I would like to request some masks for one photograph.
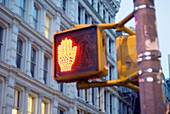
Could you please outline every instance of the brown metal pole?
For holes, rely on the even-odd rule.
[[[156,29],[155,9],[154,6],[154,0],[134,0],[134,5],[135,9],[134,13],[136,26],[136,34],[138,61],[138,72],[139,78],[138,76],[139,82],[139,86],[141,113],[144,114],[164,114],[165,112],[165,108],[163,100],[163,87],[161,71],[160,61],[160,57],[161,55],[159,50],[157,34]]]

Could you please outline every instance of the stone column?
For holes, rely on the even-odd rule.
[[[98,88],[94,88],[94,104],[97,108],[98,102]]]
[[[102,18],[103,16],[103,4],[101,3],[98,5],[100,6],[99,13]]]
[[[50,38],[53,38],[53,34],[54,34],[59,31],[60,31],[61,15],[58,11],[54,16],[53,19],[52,23],[51,24],[51,30],[50,28],[52,35],[51,34]],[[52,41],[53,41],[53,39],[49,39]]]
[[[29,13],[28,16],[27,20],[26,20],[29,24],[30,25],[33,27],[34,27],[33,22],[33,10],[34,4],[34,0],[29,0],[28,5],[29,12],[27,13]]]
[[[76,1],[74,0],[67,0],[67,1],[69,5],[67,5],[68,9],[68,15],[71,21],[75,21],[76,13],[75,13],[77,9],[78,8],[74,6],[76,6]]]
[[[113,109],[113,114],[119,114],[119,104],[118,106],[119,102],[119,99],[115,96],[113,100],[114,100],[113,103],[114,101],[113,105],[114,111]]]
[[[43,75],[44,73],[44,56],[45,48],[41,47],[43,48],[39,51],[39,57],[38,61],[39,65],[38,65],[39,67],[38,72],[39,70],[38,75],[38,80],[43,83],[44,83]]]
[[[16,3],[18,5],[19,0],[15,1],[16,0],[11,0],[10,4],[9,5],[9,6],[11,10],[12,11],[17,13],[16,10],[17,10]]]
[[[90,88],[88,92],[89,98],[89,103],[92,104],[93,104],[92,101],[92,88]]]
[[[99,0],[93,0],[93,3],[92,4],[94,9],[97,11],[97,1]]]
[[[54,4],[58,7],[60,7],[61,3],[60,4],[60,0],[52,0]]]
[[[25,89],[24,102],[24,108],[23,106],[24,110],[24,114],[27,114],[28,102],[29,93],[31,89],[28,87]]]
[[[66,94],[67,96],[71,98],[74,98],[75,94],[74,87],[74,83],[66,83],[66,89],[67,87]]]
[[[45,36],[46,20],[46,10],[47,12],[46,7],[45,5],[40,11],[39,15],[40,13],[39,17],[41,18],[39,19],[40,23],[39,21],[40,25],[39,23],[40,27],[39,26],[40,30],[39,30],[42,35]],[[49,32],[50,32],[50,31],[49,30]]]
[[[110,113],[110,92],[107,92],[107,97],[106,98],[107,102],[106,100],[107,106],[106,104],[107,112]]]
[[[92,16],[90,14],[88,17],[88,24],[92,24]]]
[[[10,63],[10,53],[11,55],[10,47],[10,43],[12,36],[11,38],[12,33],[11,35],[12,31],[12,24],[10,25],[5,29],[3,30],[5,30],[5,34],[3,36],[5,35],[6,39],[4,39],[7,45],[4,47],[7,49],[7,53],[6,51],[5,56],[2,56],[2,60],[5,60],[9,65]]]
[[[52,104],[53,108],[52,106],[53,110],[52,108],[52,114],[57,114],[58,108],[58,100],[57,102],[58,97],[56,96],[55,95],[53,101],[52,99]]]
[[[11,76],[9,78],[7,82],[7,87],[6,100],[6,114],[12,114],[12,111],[14,99],[14,86],[15,80],[13,79],[14,75],[15,74],[10,73]]]
[[[9,64],[15,66],[16,66],[16,50],[17,52],[16,48],[17,50],[17,45],[18,31],[18,26],[19,26],[17,21],[15,20],[13,20],[14,25],[13,23],[11,26],[11,33],[10,38],[11,36],[10,40],[9,44],[10,42],[9,48],[10,52],[9,59]]]
[[[69,114],[76,114],[78,112],[74,112],[74,108],[72,104],[69,108],[68,113]]]
[[[79,24],[84,24],[85,22],[85,8],[83,7],[81,11],[80,16],[81,23]]]
[[[101,93],[100,91],[101,94],[100,95],[100,109],[104,112],[105,111],[104,106],[104,88],[100,88]]]
[[[109,14],[107,10],[105,10],[105,22],[108,23]]]
[[[31,62],[30,64],[31,60],[31,52],[32,42],[33,42],[30,38],[27,43],[26,41],[26,48],[27,46],[26,53],[26,69],[25,69],[27,74],[30,76],[31,76]]]
[[[37,109],[38,112],[36,113],[41,114],[41,109],[42,107],[41,106],[42,100],[44,96],[41,94],[40,93],[38,97],[38,101],[37,105],[39,105],[37,107],[38,111]]]
[[[78,9],[79,5],[78,0],[75,0],[75,23],[78,23]]]
[[[10,79],[6,78],[5,78],[2,88],[3,93],[2,98],[4,99],[1,100],[3,104],[2,105],[2,114],[6,114],[6,109],[7,111],[6,107],[7,108],[6,103],[7,97],[6,96],[8,89],[7,91],[8,85],[8,80]]]

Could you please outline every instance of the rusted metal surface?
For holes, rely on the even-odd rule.
[[[160,60],[160,54],[156,29],[155,9],[154,6],[154,0],[134,0],[134,5],[135,9],[134,13],[136,26],[136,32],[137,50],[138,58],[140,61],[138,64],[138,70],[139,74],[138,78],[139,80],[139,84],[140,92],[139,90],[140,95],[141,113],[144,114],[164,114],[165,112],[165,107],[163,101],[163,91],[162,87],[163,87],[161,71]],[[147,58],[145,57],[149,58],[151,59],[145,59]]]

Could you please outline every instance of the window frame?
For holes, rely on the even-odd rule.
[[[101,13],[100,9],[101,7],[99,1],[98,3],[98,7],[97,12],[100,16],[100,11]]]
[[[52,17],[53,16],[49,15],[49,13],[46,13],[45,22],[45,37],[50,40],[51,32],[51,28],[50,30],[52,23]],[[48,21],[49,25],[47,27],[47,18],[48,16],[49,22]],[[48,31],[48,32],[46,36],[46,31]]]
[[[39,9],[35,3],[34,2],[33,9],[33,25],[34,29],[38,30],[38,23],[39,13]],[[35,12],[34,13],[34,11],[35,11]]]
[[[44,114],[46,114],[48,114],[50,107],[49,108],[50,104],[49,101],[46,99],[42,99],[41,106],[41,114],[42,114],[42,103],[46,104],[45,105],[45,113]]]
[[[20,111],[21,97],[21,91],[20,91],[16,89],[14,89],[14,98],[13,103],[12,114],[18,114],[19,110]],[[16,97],[16,91],[17,93],[17,99],[15,99]],[[18,106],[15,106],[16,105]]]
[[[2,0],[1,3],[4,5],[6,5],[6,0]]]
[[[20,38],[18,36],[17,40],[17,44],[16,55],[16,66],[17,68],[22,69],[23,66],[22,66],[24,54],[24,41]],[[22,43],[22,46],[20,47],[21,51],[21,52],[22,53],[18,52],[18,41],[19,39]],[[20,68],[17,66],[17,62],[18,58],[17,60],[18,56],[22,57],[21,58],[20,63]]]
[[[107,111],[107,92],[108,91],[104,90],[104,109],[106,113]]]
[[[38,53],[37,49],[33,46],[31,48],[31,56],[30,65],[31,63],[30,68],[31,75],[34,79],[36,75],[37,63],[37,59]],[[32,58],[33,54],[32,56],[33,51],[32,53],[33,49],[35,50],[35,61],[32,61]],[[32,64],[34,67],[34,72],[32,74]]]
[[[107,11],[103,10],[103,21],[106,22],[106,12]]]
[[[43,76],[44,84],[48,84],[48,80],[49,70],[49,58],[45,55],[44,54],[44,58],[43,71]],[[44,61],[47,60],[46,62]],[[46,72],[46,77],[45,75]],[[46,65],[48,66],[45,66]]]
[[[98,102],[98,104],[99,110],[101,107],[100,108],[101,105],[100,101],[101,99],[101,89],[102,88],[98,87],[98,100],[97,98]]]
[[[113,80],[113,74],[112,76],[113,72],[113,67],[114,69],[113,65],[110,64],[109,69],[109,80]]]
[[[110,94],[110,114],[114,113],[113,112],[113,96],[114,95]]]
[[[2,60],[3,47],[4,43],[3,44],[4,36],[3,38],[4,34],[4,28],[0,26],[0,36],[1,34],[0,39],[0,60]]]
[[[66,14],[67,4],[67,0],[62,0],[61,3],[62,1],[61,6],[64,13],[65,14]]]
[[[92,88],[92,104],[95,105],[95,88]]]
[[[78,24],[83,24],[83,18],[82,20],[83,16],[83,8],[79,3],[78,8],[78,18],[77,16],[78,20]]]
[[[2,43],[0,51],[1,51],[0,54],[0,59],[1,61],[5,61],[7,59],[7,55],[6,54],[2,56],[1,54],[4,54],[5,50],[6,52],[7,46],[9,44],[6,44],[10,42],[8,42],[9,38],[5,36],[9,36],[8,35],[7,33],[10,31],[7,30],[8,26],[8,24],[6,23],[3,22],[5,21],[0,20],[0,26],[2,29]]]
[[[27,103],[27,114],[34,114],[35,113],[36,101],[36,96],[31,93],[29,93],[27,101],[28,101],[29,101],[29,97],[33,98],[32,99],[32,107],[31,105],[32,109],[31,108],[32,112],[28,112],[28,102]]]
[[[62,114],[65,114],[66,110],[64,107],[60,107],[59,105],[58,109],[57,114],[61,114],[60,112],[62,111],[63,113]]]
[[[59,91],[63,93],[64,93],[64,83],[60,83],[59,86]]]
[[[26,5],[26,0],[20,0],[19,10],[19,14],[23,19],[25,17]],[[23,5],[22,3],[23,1]]]

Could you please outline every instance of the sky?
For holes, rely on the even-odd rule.
[[[159,50],[160,50],[162,55],[161,60],[161,66],[164,74],[166,78],[170,78],[168,60],[168,53],[170,56],[170,0],[154,0],[155,2],[155,7],[156,13],[155,11],[157,26],[157,31],[159,46]],[[118,13],[116,15],[116,22],[118,22],[123,19],[132,12],[134,7],[133,0],[121,0],[120,8]],[[135,27],[135,22],[133,17],[127,24],[125,24],[126,27],[130,27],[131,26]]]

